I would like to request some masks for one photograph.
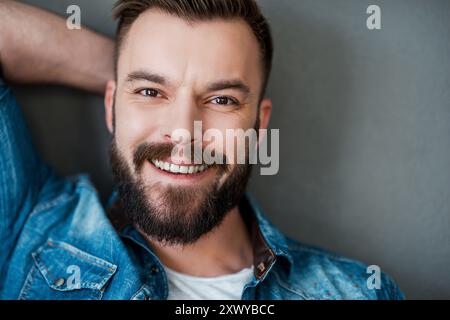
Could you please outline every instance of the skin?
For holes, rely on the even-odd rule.
[[[69,30],[66,26],[66,20],[49,12],[15,1],[0,0],[0,61],[5,79],[11,83],[31,84],[40,83],[52,83],[66,85],[93,92],[103,94],[108,80],[112,78],[114,73],[114,45],[113,41],[84,27],[80,30]]]
[[[204,131],[210,128],[218,129],[225,135],[225,129],[253,129],[258,116],[261,129],[267,129],[272,107],[270,99],[262,99],[259,105],[263,79],[259,46],[256,38],[244,20],[223,20],[201,21],[190,24],[179,18],[165,14],[154,8],[143,13],[132,25],[122,46],[118,64],[117,82],[111,79],[108,83],[105,98],[106,122],[109,131],[113,134],[113,105],[115,96],[115,135],[117,146],[131,168],[133,151],[142,142],[170,142],[187,145],[194,141],[187,139],[173,139],[172,131],[180,128],[188,130],[194,138],[194,121],[202,121]],[[227,215],[221,225],[206,234],[193,244],[184,246],[167,246],[147,237],[148,242],[165,265],[177,271],[196,276],[210,277],[232,273],[252,265],[253,258],[250,238],[238,208],[234,207]],[[197,177],[180,179],[161,172],[149,163],[142,170],[142,179],[149,183],[160,182],[164,184],[182,185],[209,183],[216,173],[212,168]],[[183,163],[183,159],[165,159],[174,163]],[[147,75],[163,76],[164,81]],[[242,85],[247,89],[242,91]]]

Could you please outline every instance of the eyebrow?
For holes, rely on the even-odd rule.
[[[218,90],[232,89],[240,91],[245,95],[249,95],[251,92],[250,87],[241,80],[239,79],[233,79],[231,80],[221,80],[211,83],[207,85],[207,92],[220,91]],[[170,86],[171,82],[168,78],[163,75],[157,73],[141,70],[135,71],[129,74],[126,79],[126,82],[143,81],[147,81],[155,83],[166,86]]]
[[[125,81],[127,82],[142,81],[147,81],[152,82],[163,85],[167,85],[170,83],[166,77],[162,75],[156,73],[145,71],[134,71],[128,75]]]
[[[215,82],[208,85],[207,90],[208,92],[229,89],[233,89],[238,90],[245,94],[245,95],[249,95],[250,94],[250,90],[249,86],[244,83],[243,81],[237,79],[235,80],[224,80]]]

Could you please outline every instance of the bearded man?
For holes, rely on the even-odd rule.
[[[220,159],[233,160],[235,151],[245,152],[245,160],[249,159],[249,150],[220,148],[224,141],[197,141],[194,126],[200,120],[204,130],[266,130],[273,104],[265,95],[272,63],[273,43],[268,23],[254,0],[119,0],[115,7],[115,15],[118,20],[117,38],[115,43],[86,29],[77,32],[67,31],[64,20],[43,11],[11,1],[0,1],[0,58],[3,70],[3,83],[0,87],[0,284],[0,297],[4,299],[386,299],[402,298],[401,292],[388,276],[381,272],[378,289],[367,286],[367,267],[363,264],[298,242],[282,234],[265,216],[245,190],[252,169],[249,160],[242,164],[231,161],[195,164],[190,157],[172,152],[177,148],[189,150],[212,148]],[[35,152],[18,106],[6,82],[29,83],[59,83],[92,91],[105,92],[106,125],[113,136],[110,152],[111,163],[116,189],[107,206],[102,204],[88,176],[59,177]],[[189,134],[175,135],[180,128]],[[263,139],[258,133],[257,147]]]

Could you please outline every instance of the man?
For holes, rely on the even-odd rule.
[[[101,93],[107,81],[105,98],[106,124],[113,137],[111,148],[111,164],[117,188],[106,208],[101,203],[87,176],[59,177],[39,159],[32,147],[22,118],[10,90],[3,83],[0,90],[0,175],[1,299],[387,299],[402,299],[402,294],[390,278],[381,272],[379,285],[376,289],[367,285],[368,273],[365,265],[297,242],[285,236],[269,222],[245,190],[252,166],[248,163],[192,163],[190,156],[175,156],[174,149],[191,150],[196,145],[204,149],[210,145],[196,139],[194,122],[201,121],[203,130],[213,128],[223,133],[227,129],[267,129],[272,108],[271,101],[264,96],[272,60],[272,42],[269,26],[253,0],[205,0],[196,2],[184,0],[120,0],[114,9],[119,22],[116,47],[116,60],[111,62],[112,46],[109,41],[87,30],[75,34],[64,29],[62,20],[39,10],[7,1],[0,2],[1,34],[0,56],[6,81],[62,83]],[[225,148],[219,157],[233,160],[234,150]],[[180,128],[189,134],[182,136],[174,134]],[[110,72],[115,62],[115,76]],[[216,152],[220,141],[213,144]]]

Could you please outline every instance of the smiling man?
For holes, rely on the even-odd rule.
[[[263,130],[267,125],[271,107],[270,99],[261,99],[266,75],[270,67],[272,45],[268,29],[253,3],[244,1],[250,11],[248,23],[238,16],[244,14],[229,1],[205,2],[202,9],[191,6],[186,2],[143,1],[139,3],[124,1],[118,4],[116,13],[119,18],[117,80],[109,82],[106,97],[106,110],[108,127],[115,137],[111,151],[112,166],[119,188],[119,194],[127,216],[142,232],[167,268],[196,276],[218,276],[243,270],[250,281],[252,258],[251,243],[237,204],[243,195],[250,172],[250,165],[228,164],[207,165],[203,163],[195,165],[191,158],[171,157],[174,146],[182,144],[189,146],[199,143],[205,148],[205,141],[194,141],[194,121],[201,121],[203,129],[213,128],[225,134],[226,129],[253,129],[259,122]],[[173,136],[178,129],[187,130],[187,137]],[[249,24],[259,24],[260,30],[252,30]],[[233,297],[241,295],[238,290]]]
[[[271,224],[245,190],[251,172],[250,151],[263,140],[261,134],[249,150],[222,148],[224,141],[198,139],[195,123],[202,122],[201,131],[211,129],[226,136],[226,130],[264,130],[268,126],[272,105],[265,92],[272,62],[272,41],[269,25],[253,0],[120,0],[115,7],[115,14],[119,21],[116,46],[115,76],[107,70],[113,53],[107,40],[86,30],[76,35],[55,31],[64,24],[59,19],[39,10],[5,1],[0,2],[0,14],[10,17],[3,27],[0,54],[6,80],[20,82],[56,82],[96,91],[106,84],[105,105],[107,126],[113,137],[110,151],[111,165],[117,188],[108,206],[103,206],[87,176],[60,177],[36,156],[14,98],[5,83],[0,88],[0,179],[1,252],[0,294],[3,299],[331,299],[398,299],[403,297],[395,283],[384,273],[379,274],[379,286],[367,286],[368,273],[365,265],[301,243],[287,237]],[[195,150],[196,145],[201,151],[211,147],[224,162],[212,163],[194,161],[195,151],[188,155],[173,150]],[[25,28],[31,40],[26,45],[11,24],[25,14],[36,20],[32,30]],[[44,51],[32,46],[43,38],[54,47]],[[39,68],[32,70],[24,68],[20,62],[30,58]],[[246,163],[240,164],[234,161],[238,152],[245,152]],[[64,71],[75,58],[78,63],[70,75]],[[48,56],[60,59],[55,64]]]

